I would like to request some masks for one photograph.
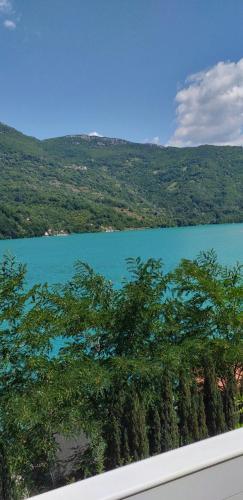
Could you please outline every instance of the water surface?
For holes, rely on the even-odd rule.
[[[87,262],[97,271],[103,274],[117,284],[121,283],[122,278],[126,275],[125,258],[141,256],[144,260],[150,257],[160,258],[164,261],[166,270],[172,269],[182,257],[193,258],[202,250],[215,249],[221,262],[227,264],[233,264],[237,261],[243,262],[243,224],[226,224],[224,225],[211,225],[177,228],[137,230],[108,233],[82,234],[77,234],[66,237],[48,237],[8,240],[0,241],[0,257],[7,252],[15,256],[19,262],[27,263],[28,269],[28,280],[29,284],[48,281],[50,283],[64,282],[72,276],[74,261],[81,260]]]

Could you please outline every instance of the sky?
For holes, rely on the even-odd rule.
[[[152,142],[164,145],[183,146],[192,146],[200,144],[243,144],[243,0],[0,0],[0,120],[27,134],[40,138],[60,136],[68,134],[93,133],[111,137],[118,137],[138,142]]]

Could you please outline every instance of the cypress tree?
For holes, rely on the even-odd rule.
[[[15,489],[12,482],[11,475],[9,469],[5,452],[4,447],[1,442],[0,445],[0,499],[3,500],[16,500]]]
[[[186,371],[183,367],[179,374],[178,399],[178,408],[179,426],[180,444],[181,446],[189,444],[193,441],[191,431],[191,415],[192,411],[191,400],[191,393],[188,373]]]
[[[104,437],[106,445],[105,456],[105,469],[108,470],[113,469],[120,465],[121,459],[121,435],[120,428],[117,417],[114,415],[109,416],[109,420],[105,426]]]
[[[148,416],[149,439],[149,447],[150,455],[160,454],[161,450],[161,425],[159,413],[157,408],[156,405],[151,405],[149,409]]]
[[[128,411],[127,418],[128,416],[127,424],[129,439],[129,445],[131,453],[132,458],[136,461],[139,459],[139,455],[138,451],[139,447],[139,434],[138,423],[139,403],[138,398],[136,394],[132,395],[134,396],[129,396],[128,401]]]
[[[106,446],[105,453],[105,466],[106,470],[114,469],[121,464],[121,419],[123,410],[124,402],[124,394],[122,390],[119,391],[117,386],[113,385],[112,389],[107,395],[106,405],[107,405],[109,413],[108,414],[107,420],[104,426],[103,435]]]
[[[215,378],[215,371],[212,362],[209,363],[205,363],[204,370],[204,402],[205,408],[206,420],[209,436],[213,436],[217,434],[217,391]]]
[[[127,429],[125,426],[123,430],[122,443],[122,447],[121,451],[122,459],[122,463],[125,465],[130,463],[131,461],[130,451],[129,444],[128,434]]]
[[[196,382],[194,377],[192,373],[191,392],[191,417],[190,430],[193,443],[194,442],[199,440],[200,439],[198,415],[199,415],[199,396]]]
[[[217,400],[218,398],[217,407],[217,433],[219,434],[224,432],[227,430],[227,426],[225,420],[224,410],[223,405],[223,400],[221,391],[218,388],[217,393]]]
[[[198,422],[199,436],[199,440],[206,439],[208,436],[208,431],[206,421],[205,409],[204,402],[203,393],[204,392],[200,391],[198,396],[199,400],[198,409]]]
[[[130,451],[132,458],[136,461],[147,457],[149,452],[148,438],[147,435],[146,422],[145,411],[144,406],[140,402],[137,393],[134,391],[132,391],[128,398],[127,410],[127,414],[126,425],[128,430],[129,444]]]
[[[239,416],[239,423],[241,427],[243,424],[243,378],[241,378],[240,383],[239,395],[238,410],[237,412]]]
[[[215,371],[214,365],[212,360],[207,360],[204,367],[204,400],[205,408],[206,420],[209,436],[213,436],[225,431],[225,421],[224,417],[222,399],[221,394],[218,388]]]
[[[146,420],[146,413],[145,409],[144,404],[140,402],[139,409],[139,430],[140,428],[139,437],[140,437],[139,442],[139,457],[142,459],[147,458],[149,455],[149,445],[147,429]]]
[[[161,451],[164,452],[176,448],[179,444],[178,431],[177,418],[174,406],[174,399],[173,388],[172,384],[171,373],[166,369],[163,374],[161,388],[161,409],[160,413],[161,427]]]
[[[225,418],[226,425],[228,430],[233,430],[235,427],[237,422],[236,413],[235,399],[236,391],[236,386],[234,374],[229,369],[226,381],[226,386],[223,395],[224,410]]]

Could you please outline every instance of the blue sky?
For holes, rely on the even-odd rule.
[[[154,140],[162,144],[191,145],[202,143],[243,143],[241,131],[243,123],[243,64],[240,60],[243,56],[243,0],[20,0],[0,0],[0,120],[26,133],[41,138],[62,135],[95,131],[106,136],[121,137],[141,142]],[[196,72],[197,76],[186,82],[187,78]]]

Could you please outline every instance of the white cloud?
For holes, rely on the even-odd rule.
[[[160,137],[158,136],[154,136],[156,137],[151,138],[153,139],[147,138],[144,139],[143,143],[148,144],[152,144],[159,145],[160,143]]]
[[[158,145],[160,142],[160,140],[159,136],[155,136],[151,141],[152,144]]]
[[[177,112],[177,127],[169,142],[169,145],[178,146],[193,146],[201,144],[234,145],[243,145],[243,58],[237,62],[220,62],[209,69],[193,75],[188,78],[184,87],[176,94]]]
[[[4,27],[10,30],[14,30],[16,27],[16,23],[14,21],[10,20],[5,20],[3,24],[4,24]]]
[[[10,0],[0,0],[0,12],[6,13],[4,12],[10,12],[12,10],[12,6]]]
[[[94,131],[87,134],[90,136],[98,137],[102,137],[104,136],[96,131]]]

